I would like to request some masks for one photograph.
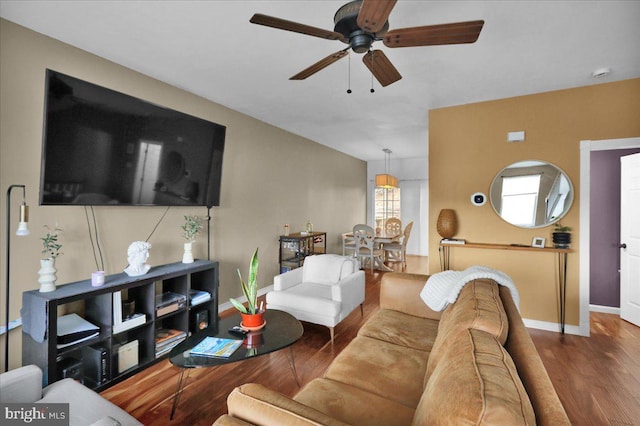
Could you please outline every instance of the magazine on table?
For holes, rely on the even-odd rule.
[[[242,340],[220,338],[208,336],[203,339],[203,340],[190,350],[190,355],[224,358],[230,357],[243,342]]]

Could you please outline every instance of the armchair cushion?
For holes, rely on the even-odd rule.
[[[324,284],[305,282],[290,288],[286,291],[277,291],[269,293],[268,306],[273,305],[284,305],[293,307],[297,310],[330,316],[336,316],[340,313],[341,305],[339,301],[332,300],[332,290],[330,286]]]
[[[309,256],[305,259],[303,267],[303,274],[302,281],[329,284],[334,284],[349,275],[353,273],[355,269],[354,260],[350,258],[333,254]]]

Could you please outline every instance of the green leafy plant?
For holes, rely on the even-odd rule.
[[[198,234],[203,227],[201,222],[201,218],[197,216],[193,216],[185,215],[184,217],[185,221],[181,228],[183,232],[183,237],[189,242],[194,242]]]
[[[43,249],[41,253],[47,258],[55,259],[64,253],[61,252],[62,246],[59,240],[59,235],[63,230],[57,227],[57,226],[52,230],[49,226],[45,225],[46,232],[44,236],[40,238],[43,244]]]
[[[250,264],[247,282],[243,280],[242,275],[239,269],[237,271],[241,284],[243,293],[249,305],[246,307],[241,303],[235,299],[231,298],[229,299],[236,309],[242,313],[247,314],[255,314],[258,312],[257,299],[257,284],[258,260],[258,249],[257,247],[252,256]]]
[[[555,224],[553,232],[565,232],[565,233],[573,231],[572,230],[572,228],[568,226],[562,226],[559,222]]]

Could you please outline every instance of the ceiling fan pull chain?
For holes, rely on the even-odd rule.
[[[351,57],[348,51],[348,88],[346,92],[347,94],[351,94],[352,92],[351,87],[350,89],[351,65]]]
[[[373,59],[374,52],[370,50],[369,51],[370,55],[371,53],[371,87],[370,92],[373,93],[375,92],[374,87],[373,89],[374,81],[373,67],[374,63]]]

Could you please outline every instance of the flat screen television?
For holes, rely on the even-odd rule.
[[[167,108],[51,70],[47,70],[40,191],[40,205],[99,205],[220,206],[222,164],[226,130],[225,126]]]

